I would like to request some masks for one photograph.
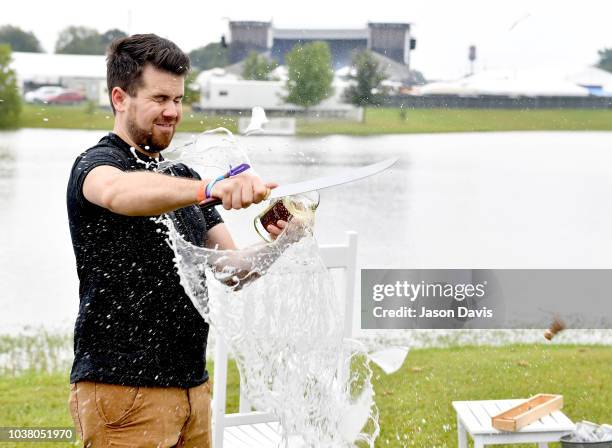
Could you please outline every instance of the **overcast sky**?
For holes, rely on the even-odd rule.
[[[186,51],[220,39],[221,34],[227,34],[227,20],[273,20],[274,26],[280,28],[364,28],[368,21],[408,22],[413,24],[412,33],[417,40],[417,50],[412,53],[411,67],[423,72],[428,79],[457,78],[468,71],[468,46],[477,45],[477,69],[543,67],[558,69],[567,72],[578,71],[597,62],[597,50],[612,46],[612,0],[584,0],[580,2],[561,0],[473,0],[461,1],[439,0],[378,0],[369,2],[316,0],[297,2],[284,0],[264,1],[229,0],[218,2],[154,2],[150,0],[109,0],[91,3],[80,0],[57,0],[37,4],[25,1],[8,3],[3,6],[0,24],[12,24],[34,32],[41,41],[46,51],[52,53],[59,30],[70,25],[85,25],[103,31],[116,27],[131,33],[153,32],[173,40]]]

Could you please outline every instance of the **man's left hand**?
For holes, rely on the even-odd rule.
[[[285,228],[287,226],[287,222],[283,220],[277,220],[276,225],[270,224],[266,229],[269,233],[270,234],[272,239],[275,240]]]

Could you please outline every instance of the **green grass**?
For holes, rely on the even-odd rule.
[[[457,446],[455,417],[451,405],[452,400],[471,400],[527,397],[540,392],[564,394],[565,412],[573,421],[588,420],[601,423],[612,423],[612,390],[610,383],[612,364],[612,346],[562,346],[539,344],[498,347],[471,347],[412,350],[403,368],[392,375],[386,375],[375,367],[374,381],[376,400],[380,410],[381,433],[376,447],[453,447]],[[64,372],[51,374],[25,372],[20,374],[0,376],[0,426],[70,426],[71,422],[67,409],[68,387],[68,374]],[[234,365],[229,369],[229,412],[236,412],[238,397],[237,393],[238,375]],[[68,444],[54,444],[49,446],[71,446]],[[14,446],[25,447],[30,444],[22,443]],[[32,447],[41,447],[45,444],[32,444]]]
[[[567,131],[588,130],[612,130],[612,110],[563,109],[559,110],[495,110],[473,109],[425,109],[407,110],[405,118],[400,115],[399,109],[373,108],[366,111],[364,123],[337,120],[312,120],[298,119],[298,135],[318,135],[337,134],[362,135],[418,133],[461,132],[561,130]],[[91,129],[111,130],[113,125],[113,116],[110,111],[99,109],[88,110],[87,106],[53,106],[25,104],[21,116],[21,127],[40,128]],[[218,116],[189,112],[186,107],[182,122],[178,129],[179,132],[199,132],[221,126],[225,127],[235,133],[237,129],[237,117]]]
[[[564,412],[574,421],[587,420],[603,423],[612,421],[612,389],[610,385],[612,370],[612,347],[588,347],[533,345],[532,346],[474,347],[416,350],[411,352],[405,366],[398,373],[388,376],[380,374],[376,377],[377,402],[380,408],[381,435],[377,446],[405,446],[397,440],[407,440],[406,446],[427,447],[456,447],[456,422],[450,401],[515,398],[528,397],[537,393],[558,393],[564,395],[565,405]]]
[[[298,128],[300,134],[307,135],[341,134],[360,135],[414,133],[463,132],[560,130],[568,131],[587,130],[612,130],[612,110],[563,109],[559,110],[517,110],[453,109],[423,109],[407,110],[405,118],[401,118],[399,109],[381,109],[366,109],[365,123],[342,121],[300,122]]]
[[[41,104],[24,104],[20,120],[20,126],[27,128],[49,128],[96,130],[113,130],[114,116],[110,110],[102,109],[94,109],[89,112],[87,106],[82,105],[74,106],[52,106]],[[182,122],[176,131],[181,132],[200,132],[218,127],[225,127],[233,132],[237,131],[237,117],[214,116],[198,113],[194,113],[184,110]]]

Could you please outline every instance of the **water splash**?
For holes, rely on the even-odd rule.
[[[279,419],[284,441],[300,439],[304,446],[323,446],[336,447],[353,446],[358,440],[372,447],[379,431],[378,418],[371,381],[372,373],[365,347],[357,341],[345,340],[342,333],[343,325],[342,307],[335,295],[333,281],[321,258],[311,229],[303,222],[293,219],[283,233],[273,242],[238,251],[213,250],[191,245],[180,236],[171,221],[167,221],[169,242],[176,255],[176,263],[183,286],[200,314],[214,327],[233,353],[239,369],[243,391],[255,408],[271,412]]]
[[[214,178],[227,172],[230,166],[237,166],[243,163],[252,165],[247,154],[238,144],[233,134],[226,128],[221,127],[210,130],[204,131],[185,144],[164,152],[165,160],[158,165],[158,169],[163,171],[178,163],[182,163],[195,169],[204,178]],[[248,172],[254,174],[252,167]]]
[[[227,171],[227,165],[237,166],[242,163],[250,163],[245,152],[238,147],[236,139],[232,132],[222,126],[214,129],[201,132],[195,138],[180,146],[171,149],[164,154],[168,159],[163,167],[173,163],[173,161],[180,159],[181,162],[215,170],[214,176]],[[265,111],[261,106],[252,107],[251,119],[245,132],[247,136],[263,132],[263,125],[269,121],[266,116]],[[221,138],[211,145],[210,136],[221,135]]]
[[[312,230],[313,220],[308,217],[294,218],[275,241],[238,250],[216,250],[193,245],[182,237],[174,225],[173,212],[162,218],[168,229],[168,241],[175,254],[175,262],[185,291],[202,317],[214,327],[218,336],[223,338],[237,362],[243,391],[254,408],[271,412],[279,419],[285,443],[298,441],[304,446],[346,447],[359,443],[372,447],[379,433],[378,416],[371,379],[372,375],[366,349],[361,342],[343,339],[343,307],[335,295],[333,279],[322,261]],[[228,167],[251,162],[228,129],[219,128],[198,135],[193,141],[164,154],[167,159],[159,164],[158,170],[165,170],[177,163],[183,163],[196,169],[204,178],[216,176],[227,171]],[[258,115],[255,110],[250,130],[260,129],[265,119],[263,108]]]
[[[257,106],[252,108],[251,120],[246,130],[244,131],[245,135],[250,135],[264,132],[263,125],[269,122],[266,116],[265,111],[261,106]]]

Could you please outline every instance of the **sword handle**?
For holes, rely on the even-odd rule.
[[[222,204],[222,200],[216,198],[212,198],[204,202],[199,204],[201,208],[207,209],[214,206],[220,205]],[[265,198],[264,197],[264,201],[268,199],[271,193],[271,189],[268,189],[268,191]]]
[[[212,186],[217,182],[237,175],[249,169],[251,165],[244,163],[232,168],[231,165],[227,173],[217,178],[211,182],[206,186],[205,195],[208,196],[208,189],[210,185],[210,192],[212,192]],[[208,202],[198,204],[202,207],[206,209],[223,203],[220,199],[215,199]]]
[[[220,205],[222,204],[222,200],[216,198],[212,198],[207,201],[199,204],[201,208],[207,209],[214,206]],[[265,199],[266,201],[270,194],[269,192]]]
[[[222,200],[215,198],[213,199],[208,201],[202,204],[200,204],[200,207],[204,209],[207,209],[214,206],[220,205],[222,204]]]

